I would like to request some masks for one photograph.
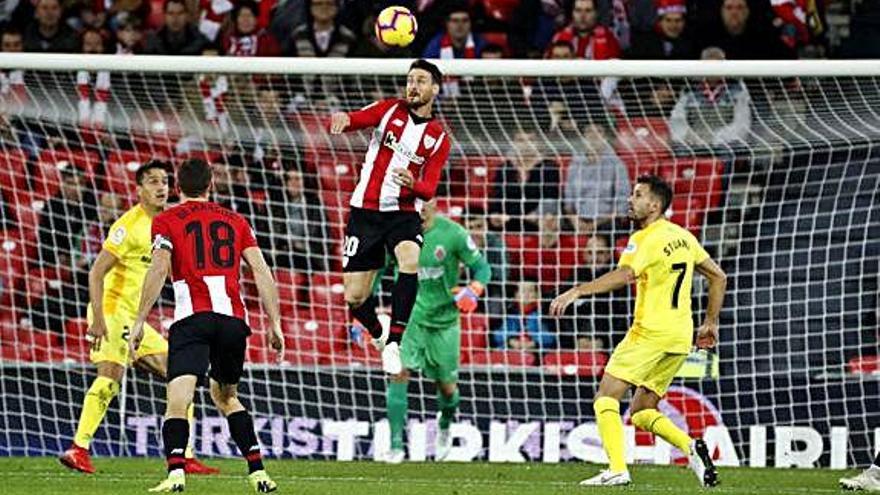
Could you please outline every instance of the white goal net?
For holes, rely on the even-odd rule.
[[[467,226],[493,269],[493,280],[476,313],[463,318],[460,381],[462,404],[454,427],[456,460],[533,461],[603,460],[591,405],[605,361],[631,322],[632,291],[584,300],[560,320],[548,317],[548,303],[564,288],[596,277],[612,267],[632,229],[625,220],[627,196],[635,176],[651,172],[667,179],[676,191],[668,216],[695,233],[730,276],[717,353],[693,353],[660,408],[688,432],[706,439],[721,465],[846,467],[866,463],[880,442],[878,315],[880,304],[880,67],[876,62],[688,63],[466,61],[441,64],[447,77],[437,114],[453,135],[453,148],[438,191],[438,211]],[[134,168],[150,158],[202,157],[214,164],[216,200],[248,216],[273,267],[280,288],[287,349],[283,364],[272,362],[263,331],[266,320],[246,274],[244,288],[253,329],[242,388],[267,456],[286,458],[369,459],[386,443],[385,384],[378,355],[351,339],[341,285],[341,232],[370,131],[330,137],[325,128],[329,114],[402,94],[407,61],[47,56],[3,57],[0,103],[0,215],[0,455],[54,455],[72,439],[84,393],[94,376],[85,341],[88,271],[110,223],[134,203]],[[159,455],[163,384],[140,371],[128,370],[122,392],[92,444],[97,455]],[[407,444],[409,460],[431,459],[436,428],[435,384],[419,379],[411,383]],[[203,391],[197,400],[196,450],[204,456],[234,454],[228,432]],[[631,432],[628,456],[638,462],[681,463],[681,454],[646,434]],[[172,308],[166,297],[152,315],[155,326],[166,331]],[[694,285],[695,322],[702,320],[707,287],[699,281]],[[391,304],[387,293],[380,288],[381,307]]]

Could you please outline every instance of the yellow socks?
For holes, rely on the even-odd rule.
[[[667,417],[655,409],[644,409],[632,415],[632,423],[639,428],[645,431],[653,433],[677,448],[687,455],[689,452],[689,447],[691,439],[687,434],[680,429]]]
[[[192,426],[194,422],[194,403],[190,403],[190,404],[187,410],[187,419],[189,426],[190,430],[192,430]],[[193,440],[190,434],[189,441],[186,447],[184,456],[186,459],[190,459],[194,458],[194,454],[192,444]]]
[[[88,450],[93,437],[105,415],[111,401],[119,393],[120,385],[110,378],[98,376],[94,381],[86,394],[74,441],[75,445]]]
[[[626,471],[624,433],[623,424],[619,410],[620,406],[618,401],[609,397],[600,397],[594,401],[593,405],[599,432],[605,452],[609,460],[609,467],[612,472],[619,473]]]

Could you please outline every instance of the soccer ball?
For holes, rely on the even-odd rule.
[[[375,26],[375,33],[378,40],[384,44],[389,46],[404,47],[410,44],[415,38],[417,31],[417,22],[415,17],[407,8],[399,6],[393,6],[383,9],[376,19]]]

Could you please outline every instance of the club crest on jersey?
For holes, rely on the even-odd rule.
[[[408,160],[417,164],[421,165],[425,162],[425,158],[418,155],[406,147],[398,141],[396,136],[390,131],[385,134],[384,145],[388,147],[397,153],[404,155]]]
[[[426,134],[423,140],[425,148],[433,148],[433,147],[436,143],[436,138],[432,136]]]
[[[444,260],[446,256],[446,252],[443,246],[439,246],[434,250],[434,255],[437,261],[442,261]]]

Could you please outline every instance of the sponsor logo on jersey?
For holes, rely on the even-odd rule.
[[[109,239],[111,243],[118,246],[122,244],[125,239],[127,232],[125,226],[119,226],[111,233]]]
[[[390,131],[385,134],[384,145],[388,147],[394,151],[403,155],[410,161],[420,165],[424,164],[425,158],[418,155],[414,152],[406,147],[398,141],[396,136]]]
[[[439,246],[435,248],[434,255],[436,260],[438,261],[442,261],[445,259],[446,255],[446,251],[444,247],[443,246]]]
[[[398,127],[403,126],[404,122],[400,119],[395,118],[391,123],[393,125]]]
[[[418,270],[418,280],[428,280],[439,279],[444,276],[445,272],[443,267],[420,267]]]
[[[436,138],[432,136],[426,134],[423,141],[426,148],[433,148],[433,147],[436,143]]]

